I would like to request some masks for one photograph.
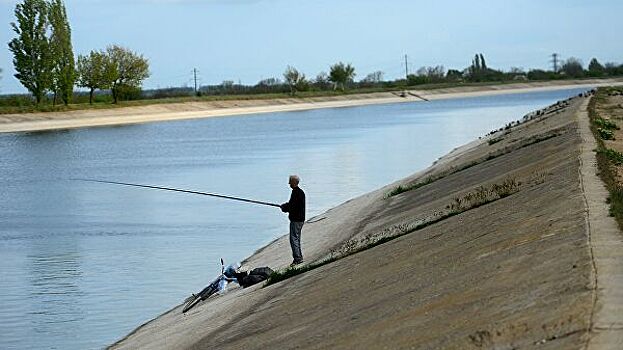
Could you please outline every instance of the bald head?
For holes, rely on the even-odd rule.
[[[300,180],[299,176],[295,175],[290,175],[289,178],[289,184],[291,188],[295,188],[299,186]]]

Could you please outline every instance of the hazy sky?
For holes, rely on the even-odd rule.
[[[551,53],[556,52],[564,59],[572,56],[579,58],[586,64],[594,56],[602,62],[612,61],[623,63],[623,19],[623,0],[512,1],[385,0],[65,0],[73,36],[74,51],[79,55],[117,43],[142,54],[149,59],[152,77],[144,83],[146,88],[191,85],[193,68],[198,68],[201,84],[217,84],[227,79],[252,85],[262,78],[281,77],[286,65],[293,65],[311,78],[339,60],[354,64],[358,79],[375,70],[384,71],[386,78],[393,79],[404,74],[404,54],[408,55],[411,72],[424,65],[443,65],[447,68],[463,69],[469,65],[474,54],[482,52],[490,67],[507,70],[511,67],[534,68],[548,68]],[[9,24],[14,19],[15,0],[0,0],[0,62],[3,70],[0,93],[25,92],[13,75],[12,56],[6,44],[15,36]]]

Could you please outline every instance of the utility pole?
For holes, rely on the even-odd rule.
[[[552,58],[551,62],[553,63],[553,67],[554,73],[557,73],[558,71],[558,59],[559,55],[556,53],[551,54]]]
[[[196,97],[197,94],[197,69],[195,68],[193,69],[194,79],[194,91]]]
[[[405,80],[408,80],[408,59],[406,54],[404,55],[405,61]]]

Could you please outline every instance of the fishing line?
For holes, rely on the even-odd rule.
[[[210,193],[191,190],[171,188],[158,186],[128,183],[111,181],[88,179],[74,179],[72,180],[90,182],[121,185],[144,188],[163,190],[179,192],[193,194],[209,196],[225,199],[233,200],[251,203],[256,204],[277,207],[281,206],[278,204],[260,201],[249,199],[230,196],[219,194]]]

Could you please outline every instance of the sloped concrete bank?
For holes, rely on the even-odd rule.
[[[590,232],[585,192],[588,182],[598,180],[582,178],[581,166],[589,161],[579,125],[579,113],[587,98],[581,97],[560,103],[530,116],[525,121],[453,151],[431,167],[404,180],[347,202],[310,221],[303,230],[303,243],[307,262],[318,261],[339,253],[346,257],[271,286],[235,290],[202,303],[183,316],[180,306],[138,328],[110,348],[189,349],[401,349],[482,349],[585,349],[595,334],[593,325],[600,310],[609,307],[596,304],[599,283],[595,271],[595,233]],[[290,262],[287,238],[282,237],[250,257],[246,263],[253,266],[267,265],[281,269]],[[354,254],[348,253],[391,235],[397,238]],[[386,195],[398,186],[412,189],[391,197]]]

